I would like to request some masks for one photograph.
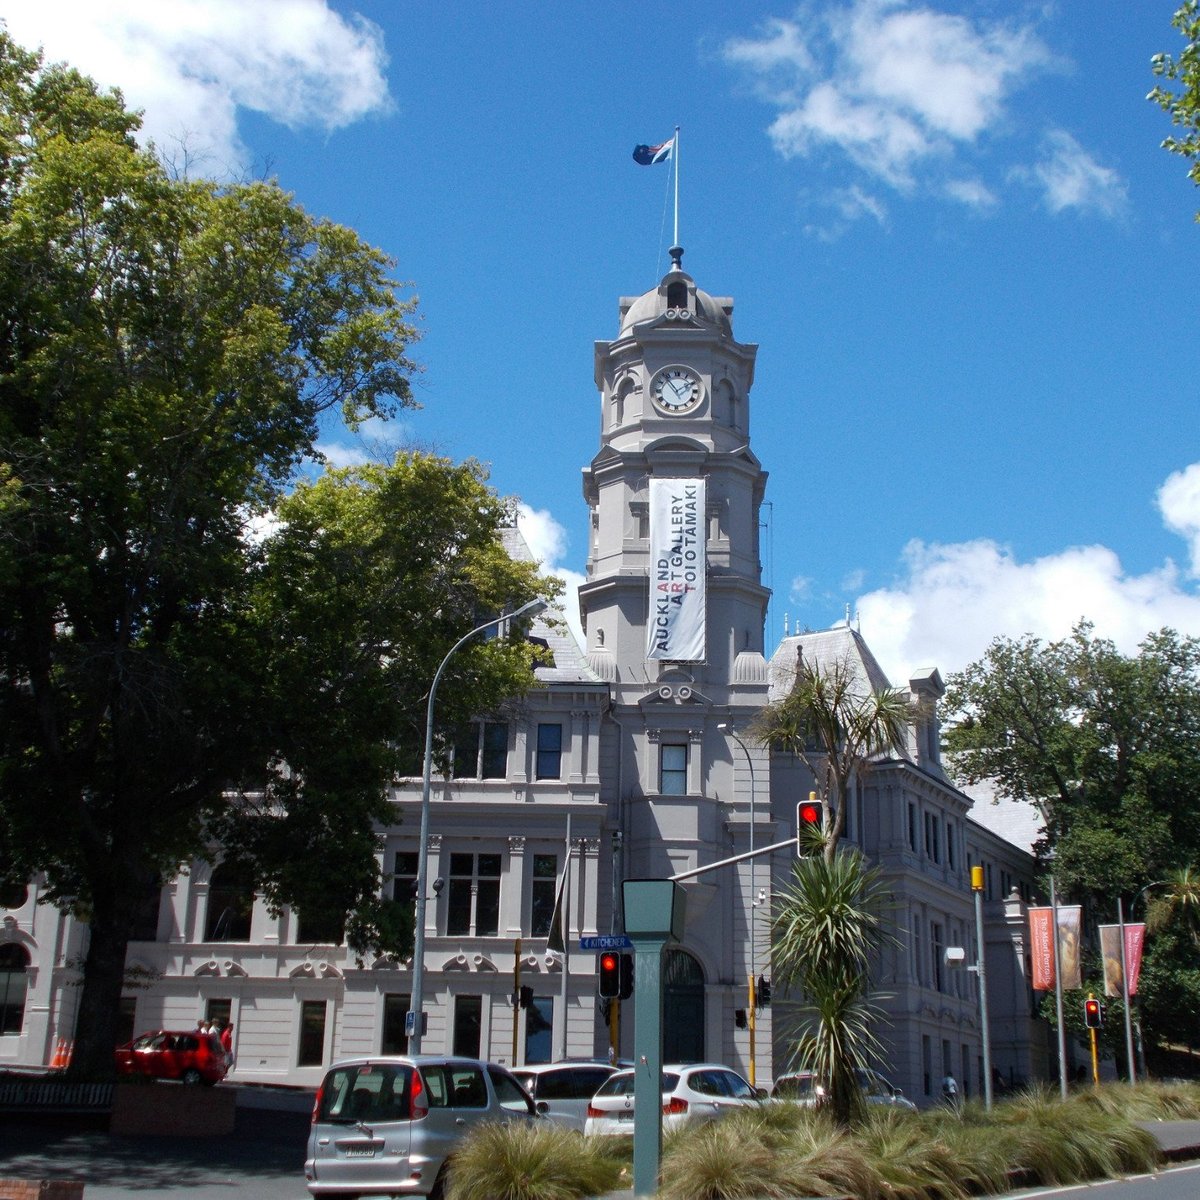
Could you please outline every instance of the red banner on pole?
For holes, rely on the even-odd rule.
[[[1050,907],[1031,907],[1028,911],[1030,926],[1030,943],[1032,967],[1031,985],[1034,990],[1047,991],[1054,988],[1053,911]]]

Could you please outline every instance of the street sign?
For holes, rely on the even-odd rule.
[[[579,946],[581,951],[628,950],[632,948],[632,943],[629,938],[623,935],[606,935],[580,938]]]

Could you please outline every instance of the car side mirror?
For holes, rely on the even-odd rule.
[[[535,1101],[535,1110],[539,1116],[544,1117],[549,1113],[549,1105],[547,1101],[543,1100]]]
[[[756,1087],[754,1091],[756,1098],[760,1100],[764,1100],[769,1098],[769,1093],[766,1088]]]

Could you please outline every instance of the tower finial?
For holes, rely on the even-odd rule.
[[[675,245],[670,248],[669,252],[672,263],[671,271],[682,271],[682,267],[681,262],[684,251],[683,246]]]

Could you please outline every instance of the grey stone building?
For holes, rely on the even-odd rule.
[[[742,735],[755,713],[785,693],[798,658],[850,660],[873,687],[888,684],[860,634],[848,626],[786,638],[767,661],[758,528],[768,478],[751,447],[751,396],[757,347],[734,339],[731,300],[706,294],[683,269],[680,252],[658,287],[620,302],[617,336],[594,347],[594,377],[599,399],[599,446],[582,476],[589,526],[587,577],[578,594],[585,646],[552,621],[534,624],[554,660],[538,672],[542,687],[479,720],[456,746],[451,777],[435,780],[431,801],[425,955],[426,1051],[453,1050],[516,1063],[632,1051],[631,1017],[597,1002],[595,956],[578,949],[579,938],[620,931],[619,882],[687,871],[794,837],[795,808],[812,783],[798,759],[767,751]],[[980,1018],[975,976],[945,962],[948,946],[976,955],[968,864],[983,863],[993,1063],[1007,1081],[1046,1074],[1046,1029],[1033,1018],[1024,945],[1033,864],[1027,849],[972,819],[972,799],[952,785],[941,766],[936,708],[943,682],[932,667],[906,682],[927,704],[903,754],[872,763],[847,800],[847,837],[882,867],[892,891],[899,943],[883,955],[876,986],[891,1023],[878,1032],[888,1052],[880,1068],[918,1102],[936,1097],[946,1073],[974,1094],[980,1083]],[[343,1055],[402,1051],[412,966],[383,956],[359,965],[344,946],[300,925],[290,911],[273,918],[249,881],[197,862],[165,888],[157,916],[130,949],[126,1028],[189,1027],[202,1015],[234,1022],[237,1080],[313,1085],[327,1063]],[[790,1064],[789,1030],[797,1001],[776,991],[770,1007],[750,1006],[750,980],[771,979],[769,910],[793,860],[786,848],[688,880],[688,923],[682,944],[668,952],[664,1022],[667,1059],[724,1060],[763,1086]],[[87,929],[36,904],[37,882],[0,913],[0,1063],[44,1064],[73,1029],[76,970]],[[421,780],[405,779],[392,789],[397,824],[384,831],[383,863],[399,899],[411,896],[417,869]],[[570,937],[563,955],[547,948],[551,921],[568,858],[566,900]],[[530,1002],[515,1009],[509,998],[523,986]],[[509,550],[527,553],[514,529]]]

